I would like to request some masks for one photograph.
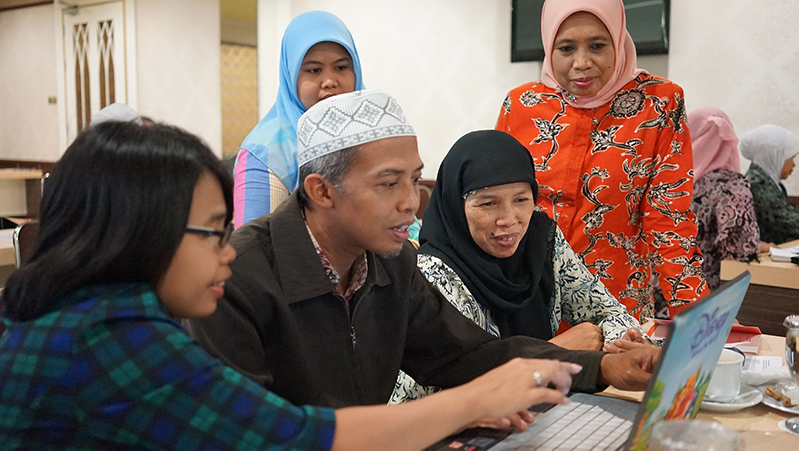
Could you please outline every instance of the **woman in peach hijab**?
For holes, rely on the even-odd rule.
[[[496,128],[511,134],[527,147],[534,159],[540,191],[537,205],[555,220],[573,249],[632,315],[642,320],[654,314],[652,268],[656,269],[671,314],[700,297],[707,286],[701,269],[702,257],[696,244],[697,230],[690,207],[693,184],[691,143],[686,123],[683,90],[675,84],[636,68],[635,46],[627,30],[622,0],[547,0],[542,10],[542,35],[545,53],[540,81],[525,84],[510,91],[502,106]]]
[[[726,114],[718,108],[706,107],[691,112],[688,116],[692,136],[695,182],[691,209],[696,215],[698,230],[697,240],[704,257],[703,268],[710,290],[720,286],[720,263],[725,259],[747,261],[755,257],[760,247],[764,251],[768,251],[768,244],[760,242],[760,235],[749,182],[740,172],[738,141],[732,124]]]

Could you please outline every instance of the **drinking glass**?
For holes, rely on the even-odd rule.
[[[715,422],[699,420],[677,420],[675,421],[662,421],[655,424],[652,429],[648,444],[648,451],[738,451],[742,449],[741,439],[738,433]]]
[[[797,383],[799,380],[799,315],[790,315],[784,319],[784,325],[788,330],[786,334],[785,351],[785,357],[786,363],[790,372],[794,380],[779,383],[777,387],[784,394],[795,393],[799,386]],[[785,426],[794,431],[799,431],[799,417],[793,417],[786,420]]]

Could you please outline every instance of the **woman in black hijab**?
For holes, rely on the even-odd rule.
[[[421,232],[418,264],[423,274],[464,314],[493,335],[503,337],[522,335],[548,340],[565,348],[598,350],[618,339],[643,342],[645,336],[639,324],[609,292],[597,277],[591,274],[569,246],[555,222],[543,212],[534,210],[538,191],[533,160],[526,148],[510,135],[495,129],[469,133],[455,143],[440,166],[435,186],[425,213]],[[416,385],[408,375],[401,374],[392,401],[413,399],[429,392],[428,388]],[[573,327],[556,337],[561,319]]]

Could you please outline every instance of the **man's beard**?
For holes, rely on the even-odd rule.
[[[398,257],[401,253],[402,251],[401,247],[398,251],[389,253],[390,252],[374,252],[374,254],[381,258],[386,259],[394,258]]]

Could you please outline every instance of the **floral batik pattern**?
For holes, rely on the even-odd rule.
[[[748,261],[756,256],[760,239],[760,235],[749,185],[742,174],[726,169],[719,169],[706,174],[695,182],[691,211],[695,211],[698,230],[697,240],[704,257],[702,267],[710,289],[716,289],[720,284],[720,268],[722,260],[729,259]]]
[[[637,328],[645,339],[654,344],[661,344],[652,340],[644,333],[639,324],[611,294],[596,275],[591,274],[566,241],[559,229],[555,235],[552,265],[555,278],[555,287],[550,314],[550,326],[552,335],[556,334],[562,320],[572,326],[586,321],[601,327],[606,342],[620,339],[629,328]],[[492,318],[490,311],[475,299],[458,274],[440,259],[434,256],[419,254],[417,263],[422,273],[444,296],[453,305],[465,316],[496,337],[500,337],[499,329]],[[437,388],[419,385],[409,376],[401,370],[390,403],[396,403],[420,398],[437,391]]]
[[[671,314],[702,296],[707,290],[702,268],[702,256],[696,241],[697,229],[690,207],[693,188],[692,155],[682,88],[667,80],[642,73],[621,89],[611,101],[597,109],[577,109],[568,104],[561,93],[538,82],[525,84],[511,91],[501,109],[496,128],[511,134],[527,147],[534,159],[539,187],[538,208],[548,213],[558,224],[570,245],[590,269],[634,316],[640,319],[651,318],[654,312],[652,292],[652,267],[656,269]]]

